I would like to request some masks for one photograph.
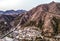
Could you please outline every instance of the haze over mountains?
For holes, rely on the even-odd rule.
[[[19,32],[17,33],[18,35],[17,36],[14,36],[15,35],[14,33],[13,34],[14,34],[13,37],[20,40],[20,39],[24,39],[22,40],[23,41],[23,40],[33,40],[33,41],[48,41],[49,40],[49,41],[60,41],[60,40],[57,39],[57,40],[55,40],[56,37],[53,36],[57,36],[60,35],[60,3],[57,3],[57,2],[52,2],[48,4],[42,4],[36,7],[31,9],[30,11],[24,12],[25,13],[19,14],[17,17],[13,18],[13,16],[8,16],[7,17],[3,15],[4,18],[1,17],[2,19],[0,19],[0,20],[4,20],[6,18],[6,20],[4,21],[3,22],[1,21],[2,22],[0,26],[2,27],[0,29],[1,29],[1,33],[2,33],[2,30],[4,34],[11,29],[11,26],[12,28],[17,28],[16,31]],[[8,27],[6,28],[6,24]],[[10,21],[10,20],[13,20],[13,21]],[[8,20],[7,18],[9,18]],[[9,11],[6,11],[9,12]],[[2,23],[4,23],[2,24]],[[9,29],[7,30],[7,29]],[[14,13],[15,14],[15,13]],[[13,18],[13,19],[12,18]],[[4,25],[3,25],[4,24]],[[14,32],[14,31],[13,31]],[[17,38],[16,38],[17,37]],[[40,40],[41,39],[41,40]]]
[[[26,11],[27,10],[8,10],[4,11],[0,11],[0,14],[9,15],[17,14],[17,15]]]

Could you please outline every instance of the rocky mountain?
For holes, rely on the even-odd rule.
[[[10,29],[14,27],[12,23],[10,22],[14,21],[14,19],[18,16],[20,15],[18,14],[21,14],[25,12],[25,10],[16,10],[18,11],[10,10],[6,10],[8,11],[3,12],[5,11],[0,11],[0,35],[2,35],[3,33],[3,35],[9,31]]]
[[[27,40],[31,41],[29,40],[34,41],[60,41],[59,38],[60,38],[60,3],[56,2],[52,2],[48,4],[43,4],[39,5],[36,7],[35,7],[28,11],[18,15],[17,17],[13,19],[14,20],[10,23],[11,25],[11,26],[15,28],[15,30],[13,29],[14,30],[9,37],[13,37],[13,39],[17,39],[17,41],[20,40],[18,41],[22,40],[20,41],[27,41]],[[7,19],[8,18],[10,18],[8,17],[6,18],[6,17],[3,18],[5,18]],[[9,20],[10,21],[9,19],[7,20],[6,21],[8,21]],[[56,39],[57,37],[58,39]],[[18,11],[19,11],[19,10],[18,9]],[[6,22],[5,23],[6,25]],[[4,25],[4,27],[5,27],[5,26]],[[7,29],[8,29],[8,28],[7,27]]]
[[[20,29],[25,29],[25,27],[28,27],[29,28],[29,27],[32,27],[33,28],[33,27],[36,27],[39,28],[41,30],[41,33],[44,37],[54,37],[55,35],[58,35],[60,33],[60,3],[57,2],[52,2],[48,4],[42,4],[37,6],[37,7],[35,7],[27,12],[25,12],[25,13],[21,14],[17,18],[15,18],[15,20],[14,20],[14,26],[16,26],[18,28],[20,27]],[[32,26],[34,26],[32,27]]]

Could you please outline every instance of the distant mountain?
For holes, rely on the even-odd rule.
[[[4,14],[4,11],[0,11],[0,14]]]
[[[15,10],[17,11],[13,10],[9,10],[5,11],[0,11],[0,14],[9,15],[11,15],[16,14],[16,15],[26,12],[26,10]]]

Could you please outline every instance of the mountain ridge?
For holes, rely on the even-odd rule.
[[[7,10],[5,11],[0,11],[0,14],[9,15],[18,14],[16,15],[26,12],[26,10]]]
[[[40,29],[42,29],[42,32],[45,34],[47,32],[48,34],[47,36],[49,36],[50,35],[51,36],[53,34],[54,35],[55,31],[56,33],[59,33],[57,32],[58,31],[57,29],[54,29],[58,27],[56,24],[58,24],[58,21],[55,20],[60,20],[60,17],[59,17],[60,16],[60,9],[59,8],[60,8],[60,5],[59,5],[60,3],[52,2],[48,4],[43,4],[36,7],[27,12],[25,14],[23,14],[23,16],[21,17],[19,15],[17,19],[19,20],[20,22],[17,23],[17,24],[20,23],[20,25],[22,25],[22,26],[37,26],[37,27],[40,27]],[[20,19],[18,19],[20,17]],[[49,28],[51,29],[49,30]],[[50,32],[51,34],[49,34]],[[17,21],[15,23],[17,22]],[[27,17],[26,17],[27,16]],[[21,20],[21,21],[20,21]],[[56,31],[55,30],[56,30]]]
[[[52,2],[47,4],[42,4],[37,6],[37,7],[35,7],[30,10],[26,12],[24,12],[24,13],[20,14],[16,17],[13,19],[13,21],[12,20],[10,24],[11,24],[12,27],[12,32],[13,32],[11,36],[19,40],[24,40],[25,41],[25,40],[32,40],[32,41],[35,41],[36,40],[36,41],[60,41],[59,39],[56,38],[60,38],[60,3],[57,3],[57,2]],[[7,16],[7,18],[10,18]],[[18,35],[16,35],[17,33]],[[6,16],[4,17],[5,18]],[[13,17],[13,16],[10,16]],[[6,25],[6,22],[5,22]],[[15,28],[13,29],[13,28]],[[10,20],[9,21],[10,21]],[[4,28],[4,27],[3,28]],[[4,29],[3,30],[4,30]],[[10,34],[10,33],[9,33]],[[41,39],[41,40],[40,40]]]

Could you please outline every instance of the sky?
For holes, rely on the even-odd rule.
[[[38,5],[46,3],[49,3],[53,1],[58,2],[60,2],[60,0],[0,0],[0,10],[13,10],[11,9],[16,10],[22,9],[27,10],[33,9],[32,8],[37,6]]]

